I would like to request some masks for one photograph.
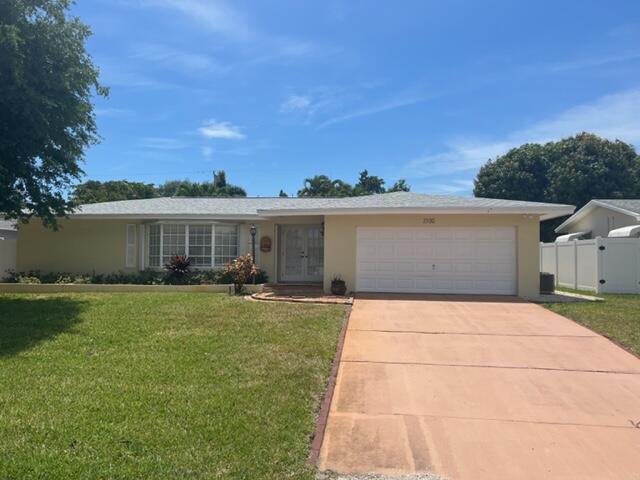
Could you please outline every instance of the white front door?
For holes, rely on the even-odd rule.
[[[477,294],[499,294],[512,295],[516,293],[516,231],[514,227],[442,227],[380,228],[358,227],[357,232],[357,266],[356,287],[358,291],[381,292],[446,293]]]
[[[280,256],[280,280],[284,282],[317,282],[322,280],[323,274],[324,243],[320,225],[286,225],[281,227]]]

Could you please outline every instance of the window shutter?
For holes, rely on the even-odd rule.
[[[132,268],[136,266],[136,225],[132,224],[128,224],[126,228],[126,268]]]

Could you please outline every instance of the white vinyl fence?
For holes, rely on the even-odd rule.
[[[540,243],[540,272],[554,273],[556,285],[577,289],[590,290],[599,293],[640,293],[640,238],[598,238],[589,240],[576,240],[567,242],[545,243]]]

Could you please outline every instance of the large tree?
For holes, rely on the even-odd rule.
[[[9,218],[25,220],[34,214],[40,217],[45,225],[56,227],[55,217],[67,214],[74,204],[64,195],[69,186],[83,174],[80,165],[86,148],[98,140],[96,125],[91,101],[93,93],[104,96],[109,92],[99,82],[99,72],[85,48],[85,42],[91,30],[77,18],[69,15],[70,0],[1,0],[0,5],[0,212]]]
[[[542,145],[538,144],[526,144],[511,150],[505,154],[490,161],[481,168],[475,180],[474,195],[478,197],[484,197],[531,201],[552,202],[575,205],[579,208],[594,198],[638,198],[640,194],[640,159],[632,146],[619,140],[611,141],[589,133],[582,133],[575,136]],[[553,230],[560,220],[543,222],[541,229],[541,238],[546,241],[554,238]]]

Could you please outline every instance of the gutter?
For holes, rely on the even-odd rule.
[[[559,206],[552,208],[541,207],[527,208],[490,208],[486,207],[466,208],[434,207],[425,208],[407,207],[358,208],[310,209],[263,209],[256,212],[263,217],[293,216],[310,215],[366,215],[389,214],[513,214],[540,215],[540,220],[544,220],[572,214],[576,207],[568,206]]]

